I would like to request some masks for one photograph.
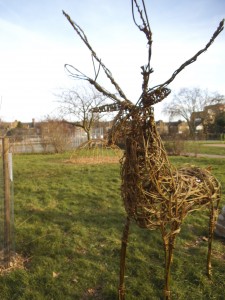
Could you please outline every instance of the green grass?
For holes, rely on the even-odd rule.
[[[223,155],[225,156],[225,146],[224,142],[218,141],[188,141],[186,142],[185,143],[185,151],[200,154],[221,155]],[[214,146],[210,146],[210,144],[219,144],[217,145],[223,144],[224,146],[224,147]]]
[[[125,219],[125,214],[120,195],[119,164],[83,165],[71,164],[67,162],[70,154],[59,154],[55,155],[14,155],[15,241],[16,252],[29,259],[25,270],[16,270],[0,278],[1,300],[53,300],[80,300],[93,299],[112,300],[117,299],[120,245],[121,236]],[[173,298],[182,300],[191,299],[224,299],[225,283],[224,279],[225,261],[225,244],[223,240],[216,238],[213,247],[213,282],[209,281],[205,275],[207,243],[202,240],[201,236],[207,236],[207,213],[199,212],[188,217],[177,240],[172,268],[172,282]],[[132,224],[127,255],[126,286],[128,300],[141,299],[162,299],[162,292],[164,280],[164,256],[160,232],[143,230]],[[223,184],[223,192],[225,192],[225,159],[216,159],[171,157],[172,162],[178,165],[185,163],[192,163],[202,166],[212,165],[215,174]],[[221,206],[225,204],[224,195]]]

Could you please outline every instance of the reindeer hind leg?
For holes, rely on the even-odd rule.
[[[175,242],[176,234],[172,235],[167,238],[163,237],[165,254],[165,279],[164,294],[164,298],[165,300],[169,300],[171,299],[170,282],[170,272],[172,260],[173,255],[173,251]]]
[[[210,212],[209,227],[208,242],[208,246],[207,263],[207,275],[210,279],[211,278],[212,272],[211,260],[212,248],[213,233],[214,231],[216,220],[217,211],[218,205],[218,200],[215,208],[214,205],[213,201],[211,201],[210,204]]]

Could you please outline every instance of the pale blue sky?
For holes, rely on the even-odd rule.
[[[147,50],[145,36],[133,25],[130,0],[28,0],[0,0],[0,34],[1,38],[0,61],[0,95],[2,99],[0,116],[3,120],[10,121],[16,119],[22,121],[29,121],[33,118],[38,120],[54,111],[57,106],[56,99],[54,95],[61,88],[79,85],[80,81],[74,81],[68,77],[64,71],[64,63],[72,64],[88,75],[92,76],[93,72],[89,53],[66,19],[62,14],[62,8],[83,28],[93,47],[103,61],[112,72],[114,77],[131,100],[135,102],[141,93],[141,82],[140,67],[146,63]],[[146,0],[146,4],[150,23],[153,34],[153,43],[152,66],[155,71],[152,75],[151,86],[161,83],[168,79],[176,68],[192,56],[207,43],[220,22],[225,16],[225,0]],[[202,54],[197,61],[182,72],[171,85],[173,93],[184,87],[198,87],[225,94],[225,30],[206,53]],[[156,119],[165,118],[161,113],[162,104],[155,107]],[[102,84],[110,87],[103,78]],[[170,101],[172,96],[165,101]]]

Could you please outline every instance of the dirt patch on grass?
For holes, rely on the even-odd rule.
[[[3,251],[1,251],[0,254],[0,275],[5,275],[16,269],[25,269],[25,264],[29,261],[20,255],[16,253],[12,253],[11,256],[9,264],[6,266],[4,262],[3,253]]]
[[[96,164],[119,163],[120,158],[118,157],[102,157],[98,158],[94,157],[81,157],[79,158],[73,158],[65,162],[68,162],[66,163],[81,164]]]
[[[83,300],[95,299],[98,300],[103,299],[101,295],[101,290],[102,290],[101,286],[96,287],[87,289],[87,292],[86,290],[82,298],[80,299]]]
[[[218,144],[214,143],[216,144],[203,144],[204,147],[221,147],[225,148],[225,144]]]

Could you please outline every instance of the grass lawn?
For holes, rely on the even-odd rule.
[[[185,143],[185,151],[199,154],[206,154],[221,155],[225,156],[225,143],[220,141],[188,141],[186,142]]]
[[[28,259],[26,269],[13,271],[0,277],[1,300],[75,300],[99,299],[106,300],[112,300],[117,299],[120,245],[121,236],[125,219],[125,214],[120,195],[120,187],[119,164],[80,165],[68,163],[69,154],[59,154],[55,155],[14,155],[15,239],[16,252]],[[208,223],[207,212],[198,212],[187,218],[180,234],[177,239],[172,268],[172,292],[173,299],[187,300],[224,299],[225,283],[225,241],[218,238],[214,239],[212,260],[213,268],[213,282],[209,281],[205,275],[207,244],[202,237],[207,236]],[[162,291],[164,280],[164,254],[160,234],[157,230],[150,232],[139,228],[133,223],[131,230],[127,255],[127,267],[126,276],[127,300],[141,299],[146,300],[162,299]],[[171,157],[172,162],[178,165],[185,163],[191,163],[203,166],[212,165],[213,171],[222,183],[225,195],[225,159],[215,159],[176,157]],[[221,206],[225,205],[225,199],[223,195]]]

